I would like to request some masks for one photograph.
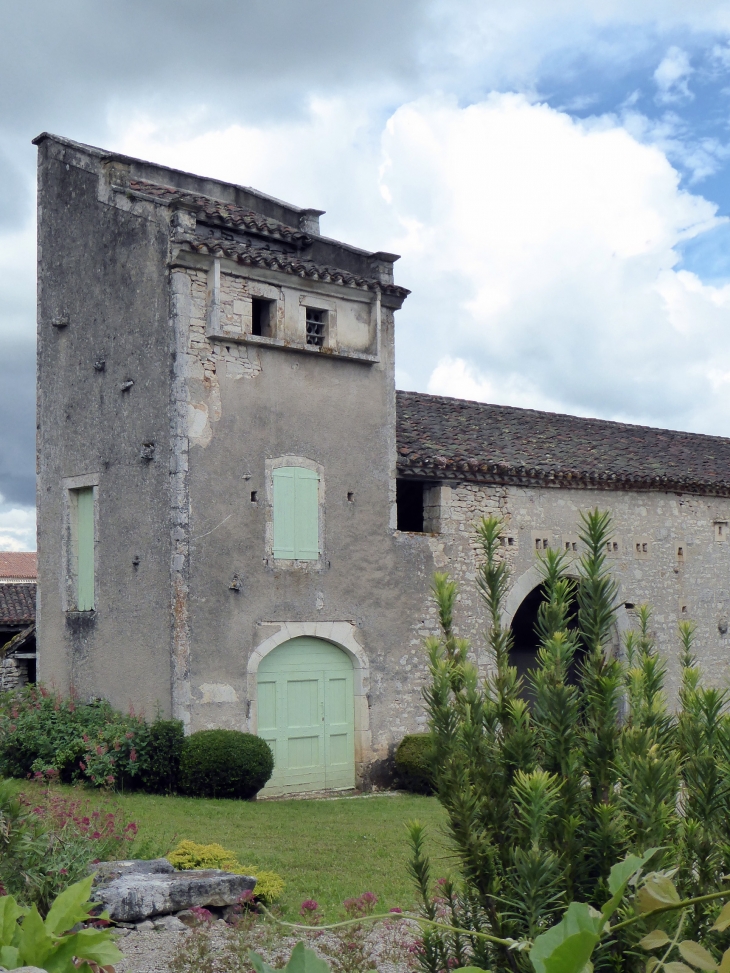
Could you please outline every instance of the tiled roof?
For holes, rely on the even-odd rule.
[[[288,273],[304,278],[334,283],[374,291],[378,289],[383,293],[405,298],[411,291],[391,283],[386,283],[338,268],[320,265],[295,255],[216,239],[200,240],[190,234],[179,234],[177,241],[185,244],[195,252],[221,257],[226,257],[246,266],[263,267]]]
[[[37,552],[6,552],[0,551],[0,580],[37,580]]]
[[[27,625],[35,621],[36,605],[36,584],[0,584],[0,625]]]
[[[300,248],[311,245],[311,237],[306,233],[278,221],[214,198],[139,180],[131,180],[129,186],[131,191],[168,205],[177,203],[193,211],[199,221],[245,230],[284,241]]]
[[[397,462],[399,474],[433,479],[585,488],[658,490],[730,496],[730,439],[475,402],[418,393],[398,391],[397,396]]]

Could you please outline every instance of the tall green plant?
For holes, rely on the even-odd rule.
[[[691,898],[716,886],[730,866],[730,823],[723,811],[730,796],[730,727],[722,691],[703,688],[693,654],[691,626],[680,629],[683,676],[677,715],[669,710],[664,688],[665,666],[651,637],[649,609],[639,609],[637,629],[626,636],[624,659],[615,650],[614,638],[618,588],[604,555],[612,534],[609,514],[595,510],[581,516],[580,535],[584,552],[577,563],[552,550],[540,557],[544,598],[538,613],[536,666],[522,682],[510,661],[511,632],[503,623],[503,609],[510,582],[498,518],[484,518],[475,529],[481,557],[476,580],[488,617],[489,670],[483,679],[469,657],[469,643],[455,635],[454,616],[458,586],[444,574],[435,575],[432,591],[438,610],[442,636],[427,641],[431,679],[424,692],[434,744],[433,775],[439,799],[444,807],[460,878],[446,889],[451,926],[488,934],[490,938],[461,936],[458,945],[436,929],[428,933],[421,964],[431,973],[464,962],[465,951],[479,967],[506,970],[531,969],[527,954],[511,949],[508,941],[531,941],[552,927],[569,902],[578,900],[598,909],[612,894],[608,877],[617,860],[658,847],[657,867],[675,870],[680,895]],[[641,934],[641,923],[624,926],[610,941],[602,940],[593,961],[602,969],[633,970],[632,949]],[[423,831],[415,824],[410,831],[414,850],[412,869],[426,917],[435,914],[429,882],[431,866],[423,852]],[[684,915],[686,934],[702,935],[712,921],[701,901]]]

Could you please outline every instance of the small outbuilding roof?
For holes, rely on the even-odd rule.
[[[24,626],[34,622],[36,614],[36,584],[21,583],[11,584],[0,584],[0,625],[7,626]]]
[[[37,552],[16,552],[0,551],[0,582],[37,581]]]
[[[397,463],[399,475],[440,480],[607,489],[662,490],[730,497],[730,439],[477,402],[411,392],[397,391]]]

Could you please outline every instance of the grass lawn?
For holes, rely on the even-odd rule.
[[[396,906],[407,908],[415,904],[413,888],[406,869],[409,852],[405,823],[416,818],[428,827],[434,879],[448,873],[451,860],[442,830],[446,817],[435,798],[412,795],[370,796],[320,800],[290,800],[250,802],[129,794],[104,799],[93,792],[59,788],[65,792],[100,802],[108,800],[124,809],[127,819],[138,823],[140,841],[152,843],[155,852],[161,854],[185,838],[201,843],[216,842],[233,851],[243,864],[279,872],[287,886],[280,904],[287,918],[297,918],[301,901],[314,897],[329,918],[336,918],[343,900],[369,890],[378,896],[378,912]],[[19,784],[19,789],[32,793],[35,785]]]

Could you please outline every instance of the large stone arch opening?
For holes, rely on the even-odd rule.
[[[535,628],[539,606],[544,599],[542,584],[542,576],[538,565],[533,565],[513,585],[507,597],[502,617],[502,626],[510,628],[513,634],[514,644],[510,658],[511,664],[517,668],[519,675],[524,677],[530,669],[534,668],[537,661],[538,639]],[[620,603],[617,607],[614,629],[608,651],[614,652],[621,656],[623,642],[623,635],[630,627],[630,621],[624,604]],[[572,667],[569,682],[576,683],[579,672],[579,663],[583,654],[580,650],[576,655],[576,664]],[[574,630],[577,626],[577,606],[572,612],[569,627]],[[568,570],[568,576],[578,581],[577,572]],[[529,690],[525,695],[529,700]]]

